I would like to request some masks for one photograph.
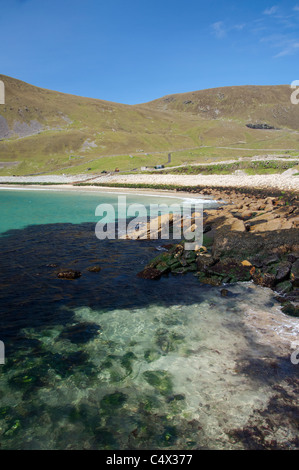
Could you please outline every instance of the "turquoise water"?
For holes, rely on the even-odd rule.
[[[95,216],[95,209],[100,204],[112,204],[115,210],[116,216],[118,215],[118,203],[116,194],[97,192],[71,191],[35,190],[0,190],[0,211],[1,215],[0,224],[0,234],[12,229],[19,229],[30,225],[56,223],[67,223],[78,224],[84,222],[97,222],[100,218]],[[169,205],[183,202],[181,198],[176,198],[141,195],[143,196],[137,196],[138,203],[146,205],[163,203]],[[136,202],[136,195],[126,194],[119,194],[126,197],[127,205]]]
[[[38,191],[0,191],[2,224],[0,286],[0,338],[6,345],[6,364],[0,367],[0,444],[2,449],[195,449],[298,448],[298,372],[283,349],[283,340],[298,338],[299,320],[284,317],[271,291],[247,283],[229,287],[230,295],[225,298],[221,297],[219,288],[201,285],[194,275],[162,277],[158,282],[139,279],[137,275],[161,248],[159,240],[98,240],[95,236],[95,208],[101,201],[116,204],[117,195],[86,193],[57,193]],[[57,271],[69,269],[79,270],[83,276],[73,281],[57,279]],[[161,202],[160,198],[130,195],[128,202]],[[266,314],[271,318],[274,330],[267,335],[267,325],[257,323]],[[88,272],[88,266],[101,266],[101,272]]]

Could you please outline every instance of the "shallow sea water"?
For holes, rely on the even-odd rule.
[[[160,281],[148,281],[137,278],[136,274],[156,255],[162,241],[98,241],[94,234],[94,221],[81,223],[45,223],[7,232],[1,239],[0,305],[1,319],[0,339],[6,344],[6,364],[0,367],[0,443],[2,449],[191,449],[298,448],[298,367],[290,362],[288,351],[290,340],[298,338],[299,320],[283,316],[271,290],[259,288],[250,283],[229,286],[230,296],[221,297],[219,288],[201,285],[193,275],[163,277]],[[279,333],[275,341],[269,341],[268,332],[251,325],[251,318],[260,318],[264,311],[275,320]],[[82,277],[73,281],[59,280],[56,274],[58,269],[71,269],[82,271]],[[103,269],[98,273],[90,273],[86,267],[99,264]]]

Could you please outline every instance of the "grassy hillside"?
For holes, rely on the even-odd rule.
[[[167,154],[171,150],[173,165],[204,162],[272,152],[262,149],[281,149],[279,153],[285,152],[289,149],[299,149],[299,107],[290,104],[290,90],[288,86],[260,87],[230,87],[168,96],[146,104],[132,106],[75,96],[42,89],[8,77],[0,75],[5,85],[6,105],[0,105],[0,175],[13,175],[32,174],[41,172],[70,173],[90,172],[97,173],[104,169],[110,171],[117,167],[121,170],[128,170],[167,162]],[[258,130],[245,127],[248,122],[270,124],[280,130]],[[225,150],[217,147],[230,147]]]
[[[207,119],[223,119],[228,118],[233,119],[241,123],[266,123],[275,127],[299,130],[299,107],[291,103],[290,98],[292,91],[290,86],[284,85],[279,86],[247,86],[225,87],[198,91],[187,93],[166,96],[146,104],[148,107],[162,111],[173,111],[182,112]]]

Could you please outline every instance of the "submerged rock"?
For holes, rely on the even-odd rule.
[[[163,443],[163,445],[167,447],[168,446],[174,445],[178,437],[178,432],[175,426],[166,426],[164,431],[162,435],[160,436],[159,437],[159,441]]]
[[[128,373],[130,374],[132,371],[132,362],[137,359],[136,355],[132,352],[130,351],[123,355],[120,361],[121,364],[123,368],[125,368]]]
[[[96,324],[84,322],[68,327],[63,330],[59,336],[60,339],[66,339],[74,343],[82,344],[86,343],[98,335],[99,331],[102,330],[100,326]]]
[[[10,386],[24,391],[29,390],[33,391],[34,389],[42,387],[45,384],[43,375],[37,366],[32,368],[28,370],[23,373],[20,373],[11,377],[8,382]]]
[[[127,395],[126,395],[121,392],[116,392],[114,393],[105,395],[101,401],[100,402],[101,409],[106,413],[113,415],[115,411],[115,409],[117,409],[123,406],[123,405],[127,400]]]
[[[171,396],[167,397],[166,402],[169,403],[177,401],[182,401],[186,399],[184,398],[186,398],[184,394],[178,394],[174,395],[169,395]]]
[[[92,267],[88,267],[87,270],[87,271],[97,273],[101,271],[101,267],[99,266],[90,266]]]
[[[147,371],[143,373],[143,375],[146,381],[163,395],[167,395],[171,394],[172,390],[172,382],[170,374],[166,371],[160,370],[156,370],[158,371]]]
[[[162,274],[163,273],[159,270],[155,268],[145,268],[144,270],[137,274],[138,277],[142,279],[155,280],[161,279],[160,278]]]
[[[227,289],[221,289],[220,293],[221,295],[221,297],[227,297],[231,294],[230,293]]]
[[[159,351],[151,350],[146,350],[144,353],[144,358],[148,363],[153,362],[157,360],[161,357],[161,353],[157,352]]]
[[[299,317],[299,306],[293,305],[294,304],[287,302],[282,308],[283,314],[284,312],[287,316],[288,315],[296,317]]]
[[[66,279],[71,280],[76,279],[82,276],[80,271],[69,270],[67,271],[58,272],[57,277],[61,279]]]

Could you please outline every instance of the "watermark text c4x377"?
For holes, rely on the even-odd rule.
[[[291,89],[295,89],[294,90],[291,95],[291,103],[295,105],[299,104],[299,80],[296,80],[291,83]]]
[[[0,105],[3,104],[5,104],[5,86],[3,81],[1,79],[0,82]]]
[[[0,340],[0,365],[6,364],[5,363],[5,346],[3,342],[3,341]]]

